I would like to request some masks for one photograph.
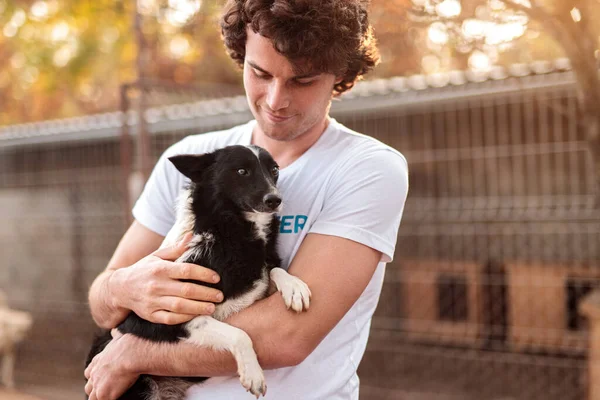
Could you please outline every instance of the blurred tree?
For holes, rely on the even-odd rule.
[[[541,40],[550,49],[549,54],[565,54],[569,59],[576,77],[577,83],[582,125],[586,135],[593,161],[596,180],[598,205],[600,202],[600,107],[600,79],[598,73],[598,39],[600,32],[600,27],[593,22],[600,16],[600,8],[597,0],[412,0],[410,14],[414,21],[427,24],[429,41],[433,43],[433,47],[451,47],[455,51],[469,55],[467,59],[469,67],[475,69],[486,69],[498,61],[499,53],[503,51],[520,60],[529,58],[523,56],[523,51],[532,52],[531,43],[539,47]],[[516,43],[524,38],[534,39],[517,47]]]
[[[133,32],[133,1],[98,0],[58,0],[14,1],[0,0],[0,60],[5,61],[0,63],[0,125],[114,110],[118,108],[118,85],[136,78],[136,41]],[[138,0],[150,56],[147,76],[182,83],[203,81],[239,84],[240,78],[233,63],[229,61],[222,45],[217,21],[222,2],[217,0]]]
[[[0,0],[0,73],[0,125],[115,110],[118,106],[118,85],[136,78],[136,40],[133,27],[133,9],[136,3],[142,16],[142,26],[149,54],[145,76],[183,84],[204,82],[241,85],[241,77],[238,70],[225,53],[220,37],[218,20],[224,0]],[[486,68],[493,64],[506,64],[559,57],[563,54],[563,46],[550,35],[544,34],[544,25],[531,23],[524,10],[509,10],[503,0],[371,0],[371,19],[379,44],[382,62],[369,77],[384,77],[470,68]],[[573,3],[565,0],[553,0],[560,4]],[[529,7],[520,3],[514,3],[521,7]],[[582,15],[589,11],[581,9]]]
[[[422,54],[419,46],[422,29],[414,25],[407,17],[408,11],[411,5],[411,0],[371,0],[370,20],[374,28],[381,55],[381,63],[374,71],[372,76],[383,77],[416,74],[421,72],[420,62]]]
[[[3,28],[0,37],[0,52],[2,60],[9,61],[0,63],[0,122],[24,121],[84,113],[113,106],[118,93],[112,90],[118,81],[131,78],[133,71],[128,65],[134,49],[127,33],[129,26],[125,10],[120,3],[104,0],[94,2],[64,1],[10,2],[0,1],[0,24]],[[102,24],[96,21],[111,21]]]

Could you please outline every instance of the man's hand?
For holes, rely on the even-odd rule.
[[[131,361],[135,359],[134,357],[144,357],[143,351],[140,345],[142,340],[129,335],[120,335],[117,330],[113,330],[113,339],[105,348],[102,352],[95,356],[84,372],[85,376],[88,380],[85,387],[85,392],[89,396],[89,400],[116,400],[132,386],[138,378],[139,374],[132,367]]]
[[[160,249],[145,257],[129,267],[115,270],[112,274],[108,283],[110,295],[116,307],[121,307],[131,310],[142,318],[151,322],[171,325],[186,322],[199,315],[209,315],[213,313],[215,308],[213,303],[223,301],[223,296],[221,292],[212,288],[188,282],[181,282],[182,279],[214,283],[219,282],[219,277],[214,271],[194,264],[173,262],[185,252],[192,235],[188,233],[183,240],[172,246]]]

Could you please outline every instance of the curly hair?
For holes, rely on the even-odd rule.
[[[272,41],[275,49],[292,63],[296,72],[309,70],[324,73],[331,73],[343,79],[334,86],[334,93],[341,94],[354,86],[355,82],[374,67],[379,62],[379,55],[371,26],[368,21],[367,0],[228,0],[221,21],[222,36],[229,55],[241,68],[244,63],[247,34],[247,27]]]

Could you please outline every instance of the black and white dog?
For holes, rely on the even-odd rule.
[[[185,341],[193,344],[231,352],[236,359],[241,385],[257,397],[266,393],[265,379],[250,338],[245,332],[223,322],[228,316],[247,307],[268,294],[270,285],[280,291],[287,307],[299,312],[308,309],[311,294],[307,285],[281,268],[276,249],[279,222],[275,214],[280,210],[281,198],[276,186],[279,173],[278,165],[267,151],[256,146],[236,146],[227,147],[205,155],[180,155],[169,158],[178,170],[191,180],[189,187],[183,191],[178,203],[176,223],[163,242],[163,246],[172,245],[189,231],[194,233],[187,250],[177,261],[198,264],[216,271],[221,278],[218,284],[191,282],[217,288],[224,293],[224,302],[217,304],[213,316],[199,316],[186,323],[175,325],[155,324],[142,319],[133,312],[116,328],[123,334],[129,333],[156,342],[172,342]],[[190,386],[208,378],[164,378],[144,375],[122,396],[120,400],[181,400]],[[110,332],[96,339],[87,360],[86,365],[111,341]]]

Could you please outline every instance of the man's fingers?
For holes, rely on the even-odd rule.
[[[88,380],[88,382],[86,382],[85,389],[84,389],[86,394],[89,396],[90,396],[93,390],[93,386],[92,382]]]
[[[163,248],[161,248],[152,253],[154,255],[162,259],[170,261],[174,261],[182,255],[186,250],[189,242],[193,236],[192,232],[187,232],[181,240],[174,244]]]
[[[162,308],[166,311],[177,314],[185,314],[194,316],[201,315],[209,315],[213,313],[215,309],[214,303],[191,300],[178,297],[161,297]]]
[[[161,294],[167,297],[179,297],[185,299],[201,301],[205,302],[218,303],[223,300],[223,293],[217,289],[212,288],[203,285],[190,282],[182,282],[175,280],[172,281],[168,282],[162,287]]]
[[[94,362],[96,359],[96,357],[94,357],[90,363],[86,368],[84,372],[84,375],[86,379],[90,379],[92,369],[93,369]]]
[[[168,270],[170,278],[175,279],[195,280],[208,283],[217,283],[220,279],[217,273],[212,270],[195,264],[189,263],[177,263],[170,266]]]
[[[180,314],[168,312],[168,311],[161,310],[155,312],[151,314],[151,322],[164,324],[171,325],[179,324],[187,322],[196,317],[196,315]]]

